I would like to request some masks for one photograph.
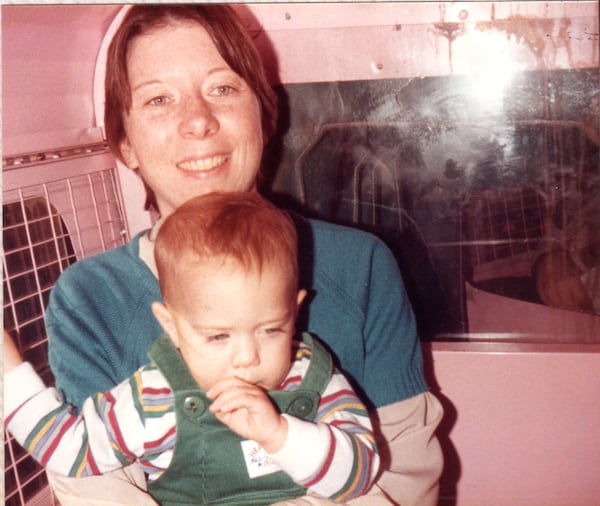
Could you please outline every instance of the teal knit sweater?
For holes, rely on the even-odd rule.
[[[295,216],[300,244],[300,284],[310,292],[297,323],[297,332],[310,331],[328,345],[339,366],[374,406],[379,407],[414,396],[426,390],[420,346],[416,334],[414,316],[395,260],[386,246],[372,235],[348,228]],[[157,280],[139,256],[139,234],[122,247],[76,262],[62,274],[52,291],[46,313],[46,324],[49,337],[49,360],[57,385],[67,401],[79,408],[84,399],[97,392],[109,389],[149,362],[147,349],[163,332],[151,312],[151,302],[162,300]]]

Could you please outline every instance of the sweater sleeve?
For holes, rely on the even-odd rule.
[[[106,473],[127,465],[144,453],[144,427],[141,413],[133,399],[133,382],[125,381],[110,391],[86,400],[79,415],[72,414],[68,404],[64,403],[56,389],[43,387],[42,381],[28,364],[24,363],[5,377],[5,398],[9,400],[5,425],[15,438],[40,464],[52,471],[67,476],[81,477]]]
[[[345,378],[340,373],[335,373],[332,378],[320,401],[316,423],[302,420],[289,415],[284,415],[288,422],[288,436],[282,449],[275,453],[269,455],[295,482],[307,488],[310,492],[333,499],[337,502],[343,502],[366,493],[372,485],[379,470],[379,456],[367,410],[358,398]]]
[[[396,260],[386,246],[379,241],[375,241],[372,251],[368,279],[365,283],[364,302],[365,313],[364,329],[365,351],[364,374],[361,383],[369,398],[378,408],[414,396],[428,390],[424,377],[422,353],[417,334],[415,317]]]
[[[80,409],[84,400],[98,392],[107,391],[130,376],[140,367],[148,363],[147,348],[163,332],[151,312],[151,303],[161,299],[157,281],[137,255],[137,240],[128,244],[93,257],[80,260],[64,271],[51,291],[45,319],[49,340],[49,359],[57,388],[69,403]]]
[[[45,317],[46,326],[49,337],[49,358],[52,372],[56,380],[56,386],[70,403],[78,409],[82,407],[84,400],[94,392],[110,388],[118,382],[114,378],[114,364],[118,363],[111,346],[109,328],[102,324],[102,316],[90,301],[73,271],[66,270],[52,289]]]
[[[298,226],[300,241],[300,262],[303,286],[311,292],[310,303],[300,315],[298,330],[311,332],[329,345],[342,371],[356,382],[372,405],[380,407],[413,397],[428,390],[423,373],[421,348],[416,331],[416,322],[397,262],[388,247],[375,236],[360,231],[312,220],[307,223],[300,220]]]

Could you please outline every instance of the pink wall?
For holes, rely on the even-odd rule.
[[[109,20],[116,10],[115,6],[65,6],[49,5],[9,6],[3,5],[2,12],[2,120],[3,154],[23,153],[31,150],[80,144],[100,140],[102,135],[95,127],[92,94],[93,75],[98,49]]]
[[[513,345],[486,343],[455,344],[435,343],[427,351],[433,390],[440,395],[446,409],[446,416],[440,434],[446,457],[442,496],[457,496],[456,506],[579,506],[600,504],[600,346],[538,345],[521,345],[519,352]],[[441,504],[454,504],[448,500]]]

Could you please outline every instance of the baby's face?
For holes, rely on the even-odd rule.
[[[285,269],[275,266],[265,266],[262,273],[253,270],[249,272],[235,261],[218,261],[193,268],[184,281],[178,296],[169,307],[173,322],[172,329],[166,329],[179,349],[193,376],[203,390],[208,390],[219,380],[230,377],[237,377],[268,390],[276,389],[288,373],[292,358],[292,343],[297,312],[305,293],[293,287],[288,273]]]

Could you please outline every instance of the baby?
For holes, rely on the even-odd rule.
[[[41,464],[61,474],[80,477],[104,473],[138,461],[149,476],[148,491],[162,504],[267,504],[312,493],[341,502],[366,493],[379,469],[379,457],[367,410],[321,344],[307,333],[295,339],[295,319],[307,291],[298,288],[297,239],[293,219],[254,192],[208,194],[189,200],[161,223],[155,242],[155,257],[163,302],[155,302],[151,309],[166,333],[148,349],[151,362],[121,384],[86,401],[80,414],[73,414],[54,389],[46,388],[28,363],[23,363],[10,337],[5,332],[5,426]]]

